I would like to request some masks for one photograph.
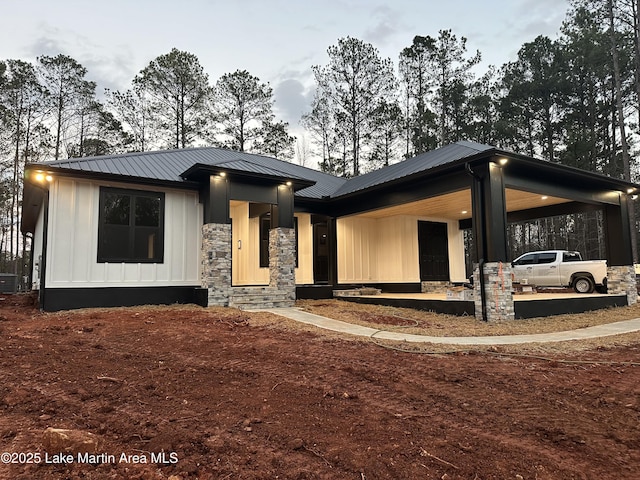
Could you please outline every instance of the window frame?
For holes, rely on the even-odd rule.
[[[98,216],[98,232],[97,263],[109,263],[164,264],[165,201],[165,193],[161,192],[101,186],[99,195]],[[127,256],[114,256],[106,252],[103,239],[108,233],[108,224],[106,224],[105,197],[110,194],[114,194],[129,197],[129,224],[121,226],[127,229]],[[136,202],[138,198],[146,198],[159,199],[158,226],[135,225],[135,214]],[[136,228],[157,228],[157,243],[155,247],[158,252],[153,258],[137,258],[135,252]]]

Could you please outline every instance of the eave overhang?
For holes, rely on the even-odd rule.
[[[317,182],[294,176],[272,169],[263,169],[260,172],[230,168],[224,165],[212,165],[197,163],[179,175],[184,179],[188,181],[200,184],[208,181],[211,176],[225,177],[232,181],[236,181],[240,183],[249,183],[263,185],[276,185],[287,184],[291,186],[295,192],[314,185]]]

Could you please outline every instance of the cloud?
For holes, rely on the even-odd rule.
[[[310,110],[314,92],[312,88],[305,87],[303,83],[293,77],[282,81],[276,85],[274,89],[275,109],[279,118],[287,122],[291,125],[297,125],[302,115]]]
[[[97,85],[96,93],[101,98],[105,88],[116,90],[126,89],[137,72],[144,67],[135,65],[133,53],[128,45],[110,45],[106,47],[96,43],[86,36],[57,28],[42,21],[37,27],[41,34],[27,46],[28,55],[33,59],[44,55],[54,57],[61,54],[71,57],[87,69],[86,80],[95,81]]]
[[[569,3],[565,0],[525,0],[519,7],[517,14],[528,20],[519,27],[518,32],[521,36],[530,37],[531,40],[540,35],[553,36],[557,35],[562,22],[566,16]]]
[[[373,9],[370,16],[374,19],[375,23],[364,31],[363,38],[374,45],[386,45],[399,33],[403,31],[404,26],[401,20],[401,14],[397,11],[387,6],[380,6]]]

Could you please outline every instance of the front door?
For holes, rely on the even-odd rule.
[[[449,281],[449,267],[448,246],[447,223],[424,221],[418,221],[418,237],[419,257],[420,277],[421,281]]]
[[[313,261],[314,283],[317,284],[329,283],[329,250],[328,227],[326,220],[325,222],[313,224]]]

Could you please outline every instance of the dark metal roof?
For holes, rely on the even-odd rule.
[[[335,192],[333,196],[337,197],[373,187],[379,185],[450,164],[488,151],[495,150],[495,147],[468,141],[462,141],[431,151],[427,152],[401,162],[351,179]]]
[[[318,199],[329,196],[348,180],[336,177],[288,162],[265,156],[211,147],[100,156],[50,161],[37,165],[38,168],[56,168],[81,172],[89,174],[117,175],[156,181],[181,183],[185,182],[182,174],[197,164],[212,166],[248,173],[261,174],[277,177],[308,180],[316,183],[297,192],[296,196]]]
[[[89,176],[125,176],[128,180],[148,183],[165,182],[194,186],[189,173],[204,166],[242,174],[259,175],[298,181],[296,196],[315,200],[341,197],[390,184],[413,176],[462,167],[467,161],[501,155],[519,159],[518,165],[509,168],[520,171],[520,175],[561,176],[569,181],[578,177],[583,181],[616,188],[626,185],[638,187],[633,184],[601,175],[497,149],[493,146],[467,141],[459,141],[390,166],[350,179],[337,177],[292,163],[265,156],[211,147],[124,154],[51,161],[32,165],[31,168],[45,168],[60,169],[64,172],[81,172]]]

